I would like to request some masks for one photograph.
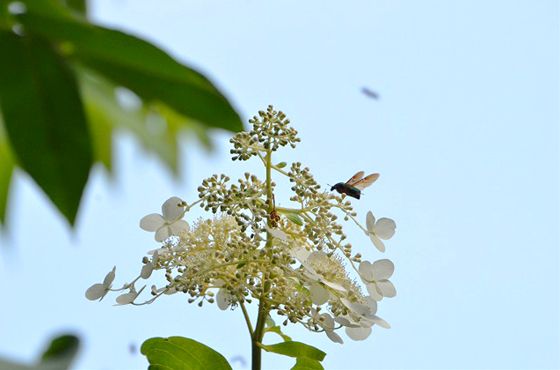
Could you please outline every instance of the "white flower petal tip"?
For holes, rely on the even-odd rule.
[[[390,324],[381,318],[375,315],[372,317],[372,321],[377,325],[381,327],[386,329],[390,329],[391,328]]]
[[[395,233],[396,229],[396,225],[395,221],[389,218],[380,218],[375,224],[375,234],[380,238],[384,240],[387,240],[391,238]]]
[[[392,261],[388,259],[382,259],[374,262],[371,266],[373,271],[373,275],[375,280],[380,280],[387,279],[391,277],[394,271],[394,265]]]
[[[140,220],[140,228],[141,228],[146,231],[153,232],[157,231],[159,228],[165,224],[165,221],[161,215],[153,213],[148,215],[144,217]]]
[[[162,212],[163,218],[167,221],[174,221],[178,219],[183,216],[186,206],[185,202],[180,198],[176,197],[172,197],[166,200],[162,206]]]
[[[116,266],[114,266],[112,270],[108,273],[106,275],[102,283],[98,283],[94,284],[87,289],[85,293],[85,297],[89,300],[102,300],[110,289],[115,278]]]
[[[369,210],[366,216],[366,225],[367,229],[370,233],[374,232],[375,226],[375,218],[372,212],[370,211]]]
[[[120,295],[116,298],[116,302],[115,306],[118,306],[125,305],[133,303],[135,299],[139,296],[142,291],[144,290],[145,286],[143,287],[138,291],[136,291],[135,287],[131,286],[128,293],[125,293]]]
[[[328,338],[333,342],[342,344],[344,343],[342,338],[336,333],[332,330],[325,330],[325,332]]]
[[[284,241],[288,241],[288,236],[285,232],[281,230],[276,228],[272,228],[266,227],[267,232],[275,238]]]
[[[372,331],[372,327],[346,327],[345,331],[349,338],[356,341],[360,341],[364,340],[369,337]]]
[[[155,232],[155,241],[162,242],[171,236],[178,236],[183,232],[188,231],[189,227],[188,223],[182,219],[188,207],[184,201],[177,197],[170,197],[162,206],[162,215],[154,213],[143,217],[140,221],[140,226],[144,231]]]
[[[142,267],[140,275],[142,278],[143,279],[148,279],[151,275],[153,271],[154,267],[152,263],[150,262],[148,262]]]
[[[233,297],[226,289],[220,288],[216,296],[216,302],[220,310],[227,310],[228,308],[231,304],[233,300]]]
[[[309,291],[310,292],[311,300],[314,304],[320,306],[327,302],[330,296],[330,294],[328,290],[324,288],[319,284],[315,283],[310,286]]]
[[[384,243],[374,234],[369,234],[370,239],[376,248],[381,252],[385,252],[386,249]]]
[[[102,284],[97,283],[88,288],[85,293],[85,297],[89,300],[93,301],[102,298],[105,293],[105,286]]]

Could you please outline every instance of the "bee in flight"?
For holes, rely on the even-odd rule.
[[[359,171],[346,182],[340,182],[331,187],[331,191],[335,190],[339,193],[348,195],[357,199],[360,199],[361,191],[375,182],[379,177],[379,173],[374,173],[364,177],[364,171]]]

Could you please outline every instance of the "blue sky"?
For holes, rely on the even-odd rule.
[[[278,154],[278,160],[302,160],[324,185],[344,180],[358,170],[381,172],[381,178],[355,206],[363,217],[368,210],[397,220],[397,232],[382,257],[358,230],[348,229],[349,238],[367,259],[389,258],[395,261],[397,297],[381,303],[379,314],[393,325],[391,330],[376,330],[368,340],[339,345],[296,326],[287,328],[288,335],[326,350],[325,369],[560,369],[559,240],[559,100],[559,10],[557,1],[255,1],[160,1],[160,6],[148,0],[92,0],[93,19],[150,39],[183,61],[204,70],[225,91],[245,118],[272,103],[287,113],[303,139],[298,149]],[[10,212],[11,235],[1,236],[0,289],[4,294],[0,308],[0,355],[31,362],[49,336],[70,330],[81,335],[84,342],[75,370],[134,369],[146,367],[144,357],[129,353],[129,346],[152,336],[184,335],[209,344],[229,358],[240,355],[249,358],[249,341],[240,312],[187,306],[185,296],[173,295],[146,307],[112,307],[110,300],[94,303],[84,300],[84,290],[117,264],[117,284],[137,275],[144,252],[155,247],[152,235],[137,228],[140,217],[158,210],[163,201],[174,194],[192,201],[198,181],[215,172],[239,175],[246,171],[261,171],[256,162],[233,166],[229,160],[228,134],[216,132],[217,151],[209,156],[192,141],[184,142],[182,178],[176,182],[156,159],[145,154],[131,137],[121,135],[117,142],[116,178],[110,179],[100,170],[93,171],[76,231],[71,233],[34,184],[25,175],[18,175]],[[264,369],[288,369],[291,360],[265,354]],[[382,95],[379,101],[368,99],[359,92],[365,85]],[[288,193],[281,189],[276,201],[282,204]]]

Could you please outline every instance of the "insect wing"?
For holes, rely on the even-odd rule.
[[[356,183],[363,178],[364,174],[364,171],[359,171],[346,182],[347,185],[354,186],[355,182]]]
[[[374,173],[367,176],[353,184],[354,187],[360,190],[362,190],[366,188],[372,184],[379,178],[379,174],[378,173]]]

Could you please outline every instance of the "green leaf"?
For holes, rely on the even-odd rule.
[[[292,222],[300,226],[304,225],[303,224],[303,221],[300,216],[294,213],[288,213],[284,215]]]
[[[285,342],[293,340],[290,337],[282,332],[280,326],[272,326],[265,329],[265,332],[270,332],[275,333],[282,337],[282,338]]]
[[[281,162],[277,164],[276,167],[281,169],[282,168],[286,167],[287,163],[285,162]]]
[[[42,356],[41,360],[37,365],[33,366],[24,365],[3,360],[0,359],[0,369],[5,370],[66,370],[70,368],[77,352],[79,347],[79,339],[72,335],[65,335],[56,338],[50,343],[48,348]]]
[[[287,356],[292,357],[298,358],[303,357],[319,361],[322,361],[326,355],[326,353],[314,347],[301,342],[293,341],[286,341],[288,342],[279,343],[271,345],[262,345],[262,348],[267,351]]]
[[[141,349],[141,353],[147,357],[150,364],[148,370],[168,370],[172,369],[191,370],[231,370],[232,368],[223,356],[209,347],[192,339],[181,337],[170,337],[168,338],[150,338],[143,343]]]
[[[5,223],[9,189],[14,168],[15,168],[15,161],[5,133],[4,126],[1,115],[0,113],[0,225]]]
[[[66,5],[71,9],[83,16],[87,15],[88,6],[87,4],[87,0],[66,0]]]
[[[319,361],[303,357],[299,357],[301,358],[297,358],[295,366],[290,369],[292,370],[323,370],[324,368]]]
[[[41,363],[37,366],[37,370],[44,370],[67,369],[71,366],[79,347],[79,340],[76,336],[70,335],[66,335],[55,338],[52,342],[42,356]]]
[[[29,12],[18,17],[27,30],[42,34],[50,39],[57,40],[68,54],[120,85],[127,87],[148,102],[158,101],[166,104],[180,113],[211,127],[223,128],[232,131],[240,131],[243,127],[240,118],[228,101],[205,76],[179,63],[164,51],[145,41],[122,32],[97,26],[75,19],[41,15],[37,12]]]
[[[81,89],[83,94],[90,127],[95,127],[92,131],[93,135],[96,158],[104,163],[107,167],[110,156],[111,146],[111,140],[107,135],[112,131],[125,130],[133,134],[147,151],[155,153],[169,168],[174,173],[178,173],[178,153],[177,136],[178,128],[165,122],[165,118],[161,117],[157,108],[152,109],[143,106],[123,108],[116,99],[116,86],[97,74],[85,69],[79,68],[78,73]],[[158,126],[163,129],[154,130],[154,126]]]
[[[47,41],[39,37],[29,35],[22,37],[6,31],[0,31],[0,49],[3,53],[0,63],[0,105],[8,138],[18,163],[39,185],[71,224],[74,223],[81,198],[93,160],[90,136],[81,100],[73,73],[65,62],[51,47]]]

